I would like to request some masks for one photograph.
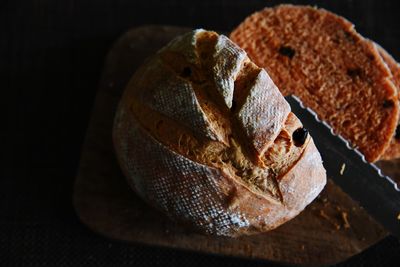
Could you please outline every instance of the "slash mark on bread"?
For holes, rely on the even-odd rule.
[[[244,51],[230,43],[228,49],[231,56],[229,60],[234,62],[238,67],[228,67],[235,72],[219,73],[220,77],[233,80],[232,82],[216,81],[213,77],[219,58],[215,55],[220,38],[215,32],[200,32],[195,37],[195,41],[191,44],[195,52],[196,59],[188,59],[185,55],[173,50],[160,51],[161,67],[171,71],[188,84],[205,116],[205,120],[211,130],[218,138],[213,140],[204,136],[198,136],[193,132],[196,128],[190,129],[181,124],[178,116],[175,120],[164,116],[162,110],[157,110],[136,100],[133,114],[146,114],[138,119],[151,134],[171,149],[197,162],[227,171],[250,188],[276,201],[283,202],[283,196],[280,190],[278,177],[283,176],[300,157],[305,145],[306,136],[302,145],[296,146],[292,137],[294,130],[301,128],[300,122],[290,111],[290,107],[279,93],[275,86],[264,71],[249,60]],[[224,98],[231,94],[231,104],[230,109]],[[268,105],[275,105],[272,113],[268,114]],[[260,106],[265,108],[256,110],[253,106]],[[218,52],[227,55],[221,47]],[[165,122],[153,125],[151,121]],[[277,121],[275,126],[265,124]],[[225,84],[226,88],[218,89],[221,84]],[[224,95],[223,90],[232,92]],[[274,104],[275,98],[280,100]],[[262,117],[263,113],[270,117]],[[283,115],[279,121],[279,114]]]

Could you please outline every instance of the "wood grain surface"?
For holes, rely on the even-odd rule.
[[[94,231],[109,238],[131,242],[136,242],[203,252],[244,257],[267,259],[272,261],[305,265],[324,265],[340,262],[362,251],[387,235],[383,228],[371,219],[367,213],[330,181],[319,197],[296,218],[276,229],[264,234],[233,239],[200,235],[183,228],[148,206],[131,191],[118,166],[111,143],[111,131],[115,109],[124,87],[130,77],[145,58],[164,45],[175,36],[188,30],[184,28],[161,26],[146,26],[133,29],[119,39],[108,54],[82,152],[80,165],[74,189],[74,206],[81,221]]]

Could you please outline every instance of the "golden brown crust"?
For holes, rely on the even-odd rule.
[[[396,128],[399,112],[396,87],[391,83],[391,73],[381,58],[375,46],[369,41],[361,37],[354,29],[353,25],[343,18],[324,10],[303,6],[282,5],[272,8],[267,8],[250,16],[231,33],[231,39],[244,49],[256,64],[265,68],[284,95],[294,94],[300,97],[305,104],[316,111],[321,118],[326,121],[337,131],[361,150],[369,161],[376,161],[387,148]]]
[[[140,196],[172,218],[185,222],[206,233],[231,236],[256,233],[273,229],[296,215],[317,196],[326,183],[326,176],[320,156],[310,136],[305,136],[300,143],[295,143],[292,133],[303,126],[294,114],[290,112],[290,107],[264,70],[251,63],[244,52],[224,36],[202,30],[197,30],[176,39],[150,59],[137,71],[127,86],[117,111],[113,133],[114,144],[120,164],[130,184]],[[235,93],[236,89],[242,92]]]

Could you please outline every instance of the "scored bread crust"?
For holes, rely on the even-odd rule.
[[[252,87],[241,109],[238,114],[239,120],[248,138],[253,141],[253,145],[259,155],[263,154],[268,145],[273,142],[278,135],[290,111],[290,106],[281,95],[275,85],[265,71],[260,71],[256,78]],[[264,104],[268,102],[268,106]],[[270,108],[272,105],[273,109]]]
[[[364,154],[368,161],[376,161],[384,152],[388,146],[394,134],[398,119],[399,113],[397,94],[397,89],[393,83],[390,71],[382,59],[376,47],[370,41],[365,39],[356,32],[353,25],[345,19],[325,10],[306,6],[281,5],[271,8],[266,8],[249,16],[231,33],[230,38],[247,52],[248,56],[258,65],[265,68],[273,80],[284,95],[294,94],[298,96],[307,106],[316,111],[319,116],[330,124],[336,131],[347,139]]]
[[[294,131],[302,127],[301,123],[294,114],[290,112],[290,107],[264,70],[254,65],[247,57],[245,52],[224,36],[202,30],[196,30],[175,39],[139,68],[128,84],[117,109],[113,132],[113,141],[119,163],[130,185],[139,196],[171,218],[185,223],[204,233],[228,236],[259,233],[273,229],[297,215],[319,194],[327,181],[321,158],[310,135],[304,137],[303,143],[296,145],[292,137]]]

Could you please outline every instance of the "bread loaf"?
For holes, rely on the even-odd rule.
[[[204,233],[229,236],[258,233],[270,230],[291,219],[304,209],[322,190],[326,182],[326,174],[319,154],[311,138],[265,71],[250,61],[245,52],[223,35],[203,30],[195,30],[175,39],[148,60],[136,72],[127,86],[116,112],[113,133],[114,148],[121,167],[133,190],[151,205],[159,209],[171,218],[192,226]]]
[[[378,160],[388,146],[393,136],[397,125],[399,113],[397,91],[392,81],[392,74],[382,59],[375,45],[362,37],[355,31],[353,25],[343,18],[325,10],[303,6],[281,5],[273,8],[267,8],[250,16],[233,31],[230,36],[232,40],[245,50],[250,58],[259,66],[265,68],[284,95],[294,94],[300,98],[307,106],[316,111],[321,118],[329,123],[336,131],[347,139],[364,154],[367,160],[372,161]]]

